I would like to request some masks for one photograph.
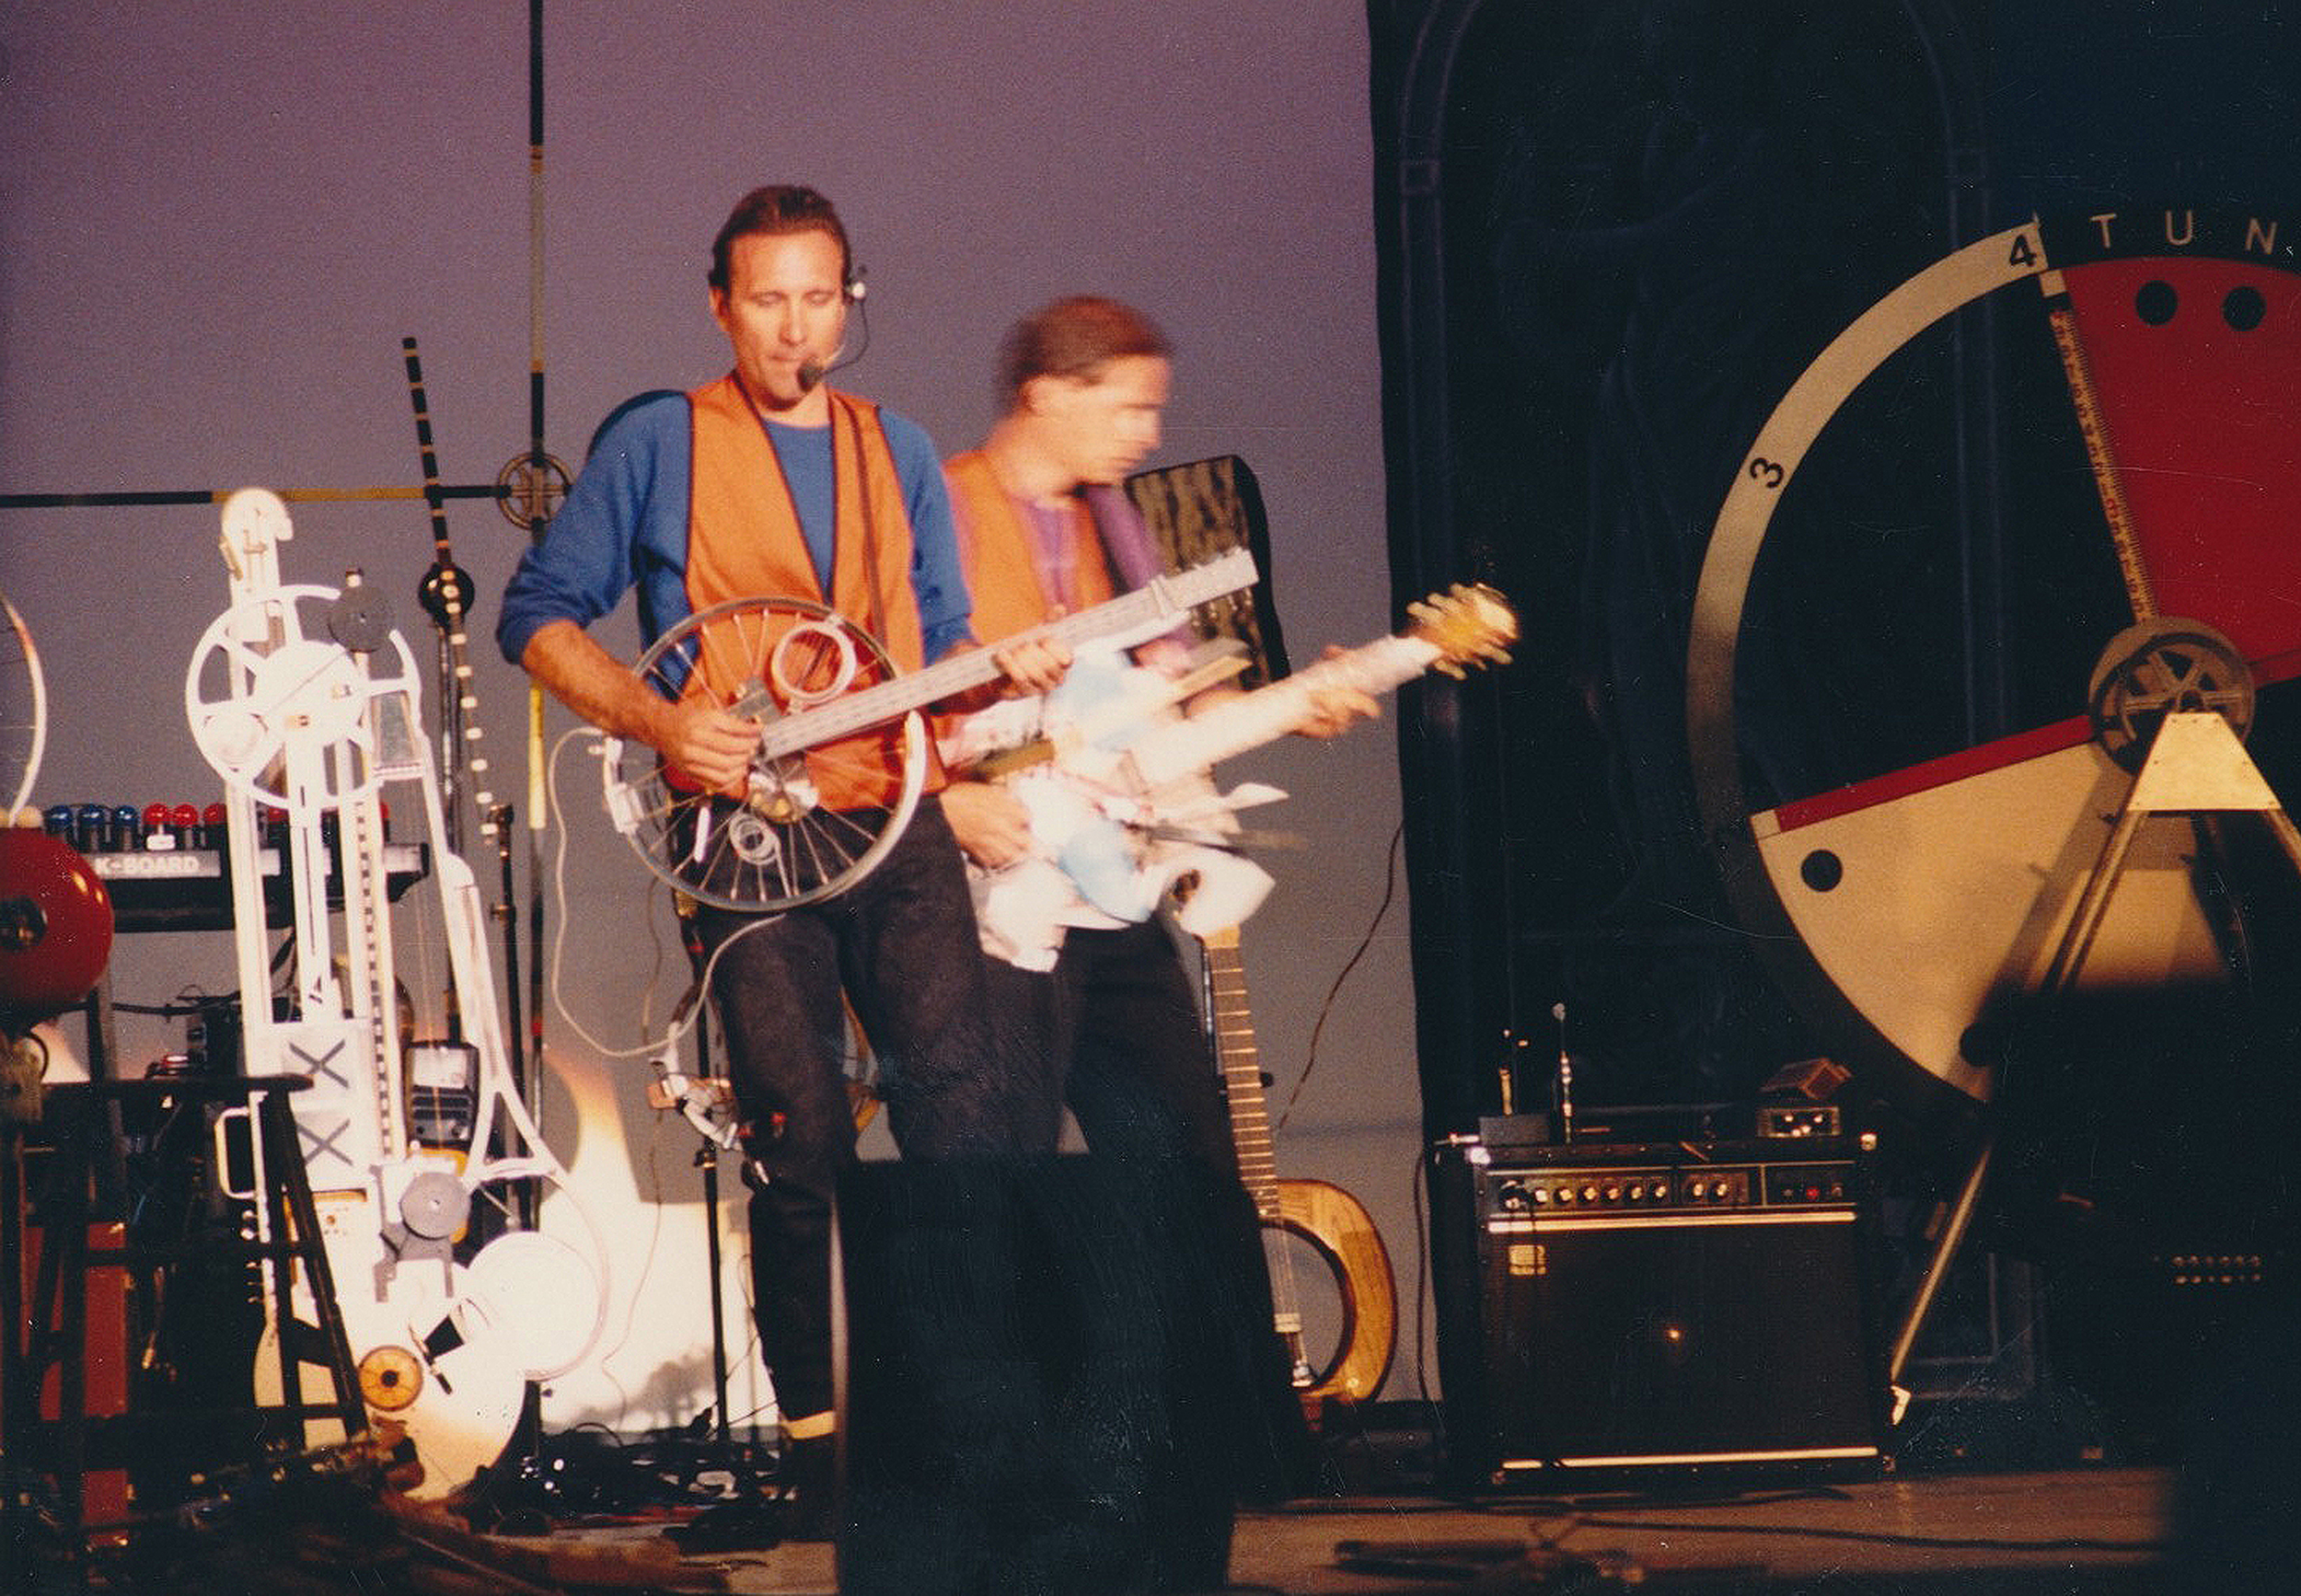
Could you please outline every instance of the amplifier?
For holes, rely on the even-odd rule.
[[[1474,1136],[1442,1142],[1431,1154],[1432,1246],[1451,1471],[1462,1485],[1492,1486],[1539,1477],[1692,1466],[1866,1468],[1881,1461],[1888,1394],[1870,1276],[1872,1214],[1865,1162],[1855,1145],[1837,1139],[1491,1146]]]

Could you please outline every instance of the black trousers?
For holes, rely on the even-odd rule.
[[[840,1177],[856,1161],[856,1134],[845,1075],[850,1001],[875,1056],[892,1131],[905,1156],[942,1160],[1022,1151],[1035,1091],[995,1039],[961,857],[937,799],[927,798],[882,863],[839,896],[766,919],[704,908],[696,921],[708,957],[721,949],[711,979],[739,1110],[766,1181],[748,1205],[755,1313],[780,1408],[792,1417],[827,1411],[833,1404],[829,1267],[831,1213]]]
[[[1034,974],[987,957],[986,977],[994,1011],[1026,1024],[1028,1035],[1003,1039],[1023,1102],[1026,1145],[1051,1151],[1058,1142],[1062,1109],[1068,1104],[1094,1159],[1121,1178],[1160,1186],[1181,1181],[1208,1194],[1204,1204],[1220,1254],[1201,1259],[1212,1297],[1254,1373],[1252,1411],[1228,1433],[1241,1450],[1226,1463],[1244,1501],[1269,1501],[1293,1494],[1307,1477],[1309,1433],[1292,1388],[1290,1358],[1277,1333],[1260,1217],[1242,1183],[1229,1107],[1200,1013],[1195,984],[1167,928],[1154,921],[1114,930],[1070,930],[1053,972]]]
[[[1187,1157],[1236,1178],[1238,1165],[1228,1113],[1190,977],[1166,929],[1155,922],[1113,930],[1070,930],[1053,972],[1027,973],[995,958],[985,961],[993,1009],[1026,1025],[1027,1035],[1007,1039],[1010,1050],[1028,1059],[1023,1089],[1036,1097],[1025,1113],[1043,1151],[1054,1149],[1063,1107],[1069,1105],[1091,1151],[1115,1163]]]

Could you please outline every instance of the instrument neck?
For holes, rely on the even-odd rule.
[[[1219,1064],[1222,1072],[1242,1180],[1264,1221],[1276,1222],[1280,1213],[1280,1196],[1273,1139],[1255,1035],[1235,932],[1204,943],[1211,1014]]]
[[[1440,652],[1428,642],[1409,636],[1393,636],[1351,650],[1295,673],[1283,681],[1217,703],[1140,740],[1132,750],[1136,769],[1145,786],[1155,788],[1289,734],[1309,716],[1317,694],[1339,688],[1374,695],[1388,692],[1428,668]]]
[[[979,648],[949,656],[913,674],[847,694],[829,703],[769,724],[761,735],[760,757],[772,759],[860,732],[998,679],[1002,670],[992,649]],[[1192,570],[1158,580],[1113,600],[1031,629],[1001,642],[1002,649],[1031,642],[1056,642],[1070,647],[1102,640],[1127,647],[1171,630],[1176,617],[1192,607],[1249,584],[1255,576],[1252,559],[1243,551],[1236,551]]]

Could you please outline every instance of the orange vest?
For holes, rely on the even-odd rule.
[[[694,613],[732,599],[790,596],[821,602],[876,637],[899,674],[917,671],[923,665],[921,631],[910,576],[913,543],[900,481],[874,405],[840,392],[829,392],[836,497],[832,592],[827,596],[809,555],[792,497],[761,420],[731,374],[691,392],[692,455],[686,591]],[[808,767],[827,806],[835,810],[888,806],[900,791],[899,722],[808,752]],[[749,679],[771,681],[767,658],[781,634],[780,630],[750,640],[741,659],[710,648],[687,692],[709,689],[725,702]],[[858,675],[857,687],[881,679],[876,671]],[[930,765],[929,791],[941,786],[940,772]]]
[[[961,560],[973,604],[974,635],[988,646],[1050,619],[1051,602],[1039,581],[1032,535],[980,450],[957,455],[945,463],[945,475],[952,491]],[[1077,588],[1075,610],[1111,599],[1116,594],[1108,560],[1084,502],[1075,500],[1068,521],[1064,556],[1070,562]]]

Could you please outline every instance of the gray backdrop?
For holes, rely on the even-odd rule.
[[[549,448],[573,466],[600,416],[639,388],[690,386],[725,366],[701,282],[707,241],[736,193],[761,180],[811,181],[840,204],[869,276],[870,352],[838,381],[917,416],[949,451],[988,426],[995,341],[1016,313],[1061,292],[1104,291],[1151,308],[1177,342],[1179,378],[1160,463],[1236,451],[1258,470],[1272,515],[1276,595],[1297,657],[1387,626],[1364,13],[1344,0],[969,6],[896,0],[807,6],[676,0],[646,6],[559,3],[547,8],[543,313]],[[0,10],[0,492],[410,488],[421,481],[399,340],[420,338],[445,480],[485,482],[526,443],[530,299],[526,7],[512,1],[212,6],[21,0]],[[1309,1081],[1278,1138],[1281,1174],[1334,1181],[1370,1208],[1391,1251],[1408,1330],[1389,1389],[1413,1390],[1416,1112],[1404,882],[1378,921],[1399,797],[1389,724],[1326,747],[1294,742],[1241,760],[1225,777],[1271,780],[1294,795],[1263,822],[1301,844],[1266,858],[1280,884],[1243,944],[1275,1101],[1283,1105],[1310,1061],[1313,1026],[1361,937],[1373,944],[1332,999]],[[186,731],[181,679],[197,639],[226,605],[214,508],[0,510],[0,584],[39,639],[52,688],[52,738],[39,801],[209,801],[221,792]],[[645,1427],[701,1406],[702,1243],[691,1133],[643,1106],[643,1064],[606,1059],[554,1012],[546,1131],[614,1240],[613,1325],[596,1369],[562,1382],[546,1416]],[[570,934],[557,986],[599,1042],[636,1048],[681,989],[651,880],[603,825],[587,739],[560,758],[569,862],[546,919]],[[354,565],[383,592],[428,671],[434,634],[412,597],[432,549],[420,503],[296,503],[284,580],[335,584]],[[233,982],[227,936],[125,936],[111,965],[116,997],[145,1004]],[[480,724],[525,826],[525,679],[480,645]],[[450,507],[455,552],[477,581],[482,632],[524,536],[484,503]],[[181,1046],[179,1026],[123,1016],[128,1069]],[[438,958],[402,953],[401,975],[419,989]],[[637,641],[627,609],[604,634],[623,653]],[[401,938],[421,944],[430,920],[403,908]],[[553,704],[547,745],[572,723]]]

